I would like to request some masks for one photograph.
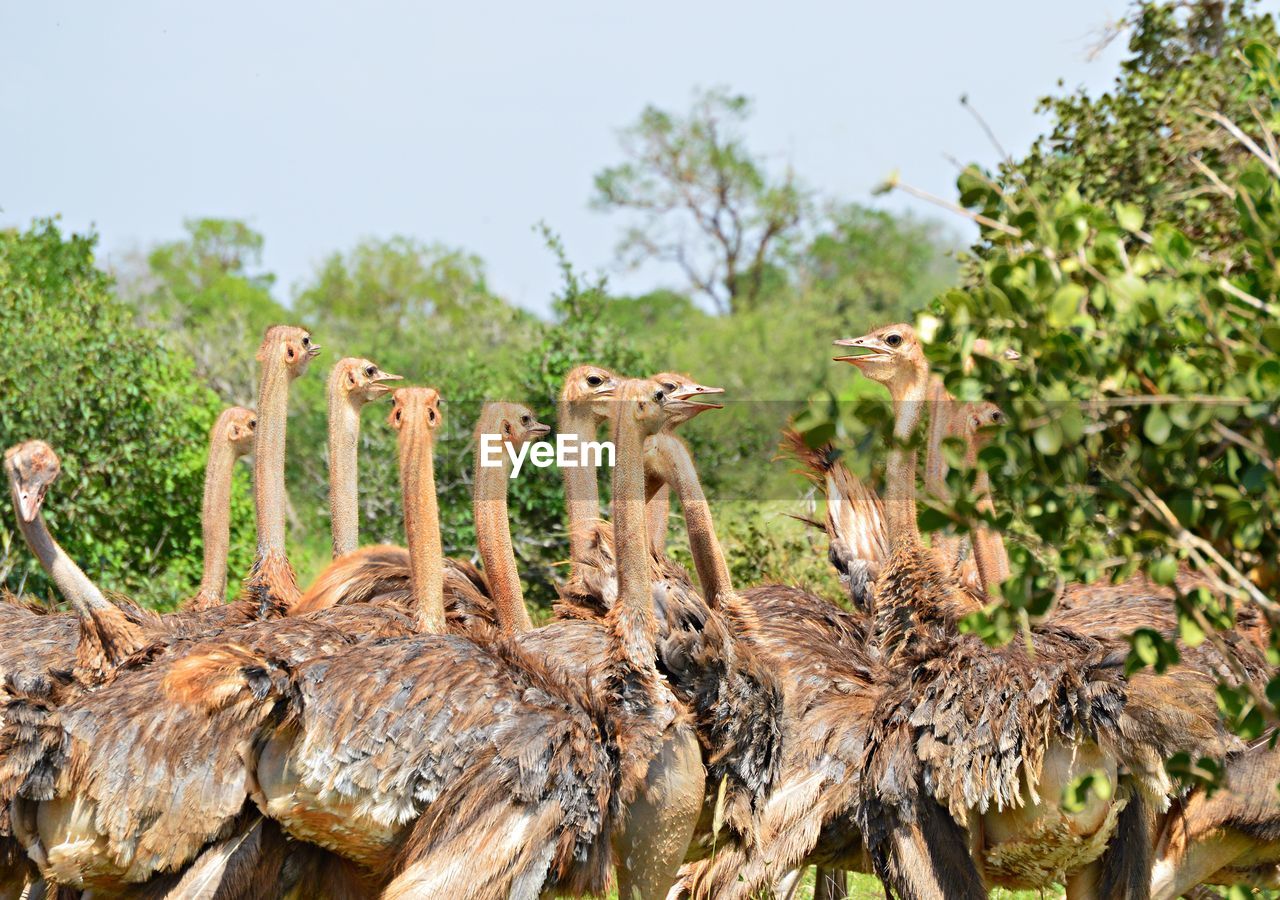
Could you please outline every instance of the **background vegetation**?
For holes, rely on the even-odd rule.
[[[1010,428],[981,455],[998,491],[994,523],[1011,536],[1015,570],[1002,605],[969,624],[1000,640],[1047,606],[1061,581],[1123,576],[1139,568],[1168,584],[1183,565],[1208,572],[1218,590],[1183,597],[1183,641],[1208,640],[1243,602],[1275,612],[1280,572],[1280,303],[1280,70],[1275,19],[1238,2],[1138,2],[1124,24],[1130,54],[1112,91],[1096,97],[1071,92],[1042,100],[1046,131],[1024,155],[959,174],[955,210],[977,225],[977,240],[960,254],[951,226],[826,195],[796,172],[772,166],[741,137],[752,103],[726,87],[696,91],[686,110],[645,109],[620,136],[619,157],[596,175],[590,201],[618,230],[622,264],[674,263],[683,280],[640,296],[617,296],[604,279],[577,271],[551,229],[541,228],[564,279],[546,319],[528,314],[489,288],[485,262],[464,249],[402,236],[333,251],[304,282],[283,289],[262,264],[265,237],[240,220],[192,219],[182,240],[154,247],[111,274],[94,265],[92,236],[62,234],[55,220],[0,234],[0,443],[40,435],[58,446],[68,472],[47,503],[54,527],[74,557],[106,584],[163,607],[191,593],[198,579],[200,481],[207,429],[221,404],[254,402],[254,349],[266,324],[293,320],[313,329],[328,362],[361,354],[412,380],[438,385],[449,402],[439,464],[448,552],[468,556],[474,545],[469,505],[470,429],[483,398],[523,399],[549,420],[560,377],[577,362],[594,361],[632,374],[674,367],[726,388],[738,402],[690,427],[736,575],[744,584],[777,577],[834,592],[821,544],[787,513],[811,513],[804,486],[775,455],[778,427],[795,414],[813,442],[837,437],[854,468],[874,477],[889,413],[882,391],[827,359],[828,340],[896,320],[916,318],[930,339],[929,355],[957,398],[997,398],[1010,414]],[[296,384],[290,430],[291,538],[304,582],[328,554],[322,371]],[[515,535],[531,598],[545,610],[566,547],[559,483],[550,471],[514,482]],[[392,435],[377,411],[366,416],[362,450],[362,528],[366,542],[401,539]],[[1274,719],[1280,683],[1264,699],[1223,693],[1223,712],[1247,735]],[[47,589],[7,526],[0,534],[0,574],[9,588]],[[977,517],[957,464],[953,507],[922,510],[925,527],[967,530]],[[243,571],[252,543],[246,476],[239,476],[232,573]],[[959,362],[979,335],[1022,352],[1018,363],[983,361],[967,376]],[[1145,632],[1134,637],[1132,665],[1164,665],[1178,649]]]
[[[484,398],[521,399],[550,422],[560,378],[585,360],[635,374],[673,368],[729,390],[730,410],[703,416],[689,429],[737,580],[805,583],[838,597],[818,536],[787,514],[814,515],[812,497],[776,453],[778,428],[793,416],[814,444],[835,438],[853,469],[875,479],[891,412],[880,389],[828,361],[828,340],[905,318],[918,321],[932,361],[958,399],[998,399],[1011,424],[979,457],[996,486],[994,525],[1009,535],[1014,568],[1002,602],[967,625],[1001,641],[1048,607],[1061,583],[1145,572],[1166,585],[1186,566],[1207,574],[1215,588],[1181,596],[1182,643],[1210,640],[1244,603],[1280,613],[1280,66],[1275,18],[1238,2],[1139,2],[1111,39],[1128,38],[1130,54],[1112,90],[1098,97],[1068,92],[1041,101],[1046,130],[1024,155],[960,173],[953,210],[977,225],[977,239],[962,253],[950,226],[822,194],[797,172],[775,170],[741,137],[752,103],[726,88],[696,91],[687,110],[645,109],[621,136],[618,160],[597,173],[590,202],[618,228],[620,263],[674,263],[684,280],[638,296],[617,296],[604,278],[579,272],[550,228],[539,226],[564,279],[546,319],[515,307],[488,286],[485,261],[463,249],[401,235],[332,252],[304,282],[283,290],[262,264],[265,237],[240,220],[191,219],[182,240],[156,246],[113,273],[95,265],[93,235],[64,234],[54,219],[0,234],[0,445],[39,435],[59,448],[66,472],[45,506],[54,530],[72,555],[101,582],[161,608],[192,594],[200,576],[199,509],[207,430],[223,404],[255,402],[253,354],[264,327],[279,320],[306,324],[326,350],[322,363],[360,354],[413,381],[439,386],[448,402],[437,467],[448,553],[472,555],[469,433]],[[292,554],[304,584],[327,560],[324,367],[294,386],[288,472]],[[560,486],[552,471],[513,482],[514,534],[530,598],[545,613],[566,547]],[[376,408],[364,417],[361,522],[365,542],[402,539],[392,435]],[[1280,680],[1263,697],[1220,691],[1222,714],[1247,738],[1275,723]],[[50,592],[5,517],[0,527],[0,579],[12,590]],[[958,455],[953,453],[952,506],[921,509],[923,527],[966,531],[979,520]],[[247,469],[236,476],[231,588],[253,549]],[[1133,636],[1130,665],[1164,667],[1180,651],[1150,631]],[[1019,362],[984,360],[968,375],[960,364],[978,336],[1021,351]],[[1180,775],[1212,780],[1214,761],[1174,760]],[[893,178],[885,190],[919,191]]]

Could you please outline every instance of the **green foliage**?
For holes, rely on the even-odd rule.
[[[998,511],[988,521],[1012,541],[1013,578],[1001,587],[1004,601],[966,624],[989,640],[1005,640],[1047,609],[1063,583],[1124,578],[1140,570],[1178,593],[1180,641],[1194,646],[1230,624],[1237,609],[1250,602],[1272,611],[1280,588],[1280,325],[1280,161],[1276,157],[1276,109],[1280,107],[1280,68],[1275,51],[1273,23],[1235,4],[1207,39],[1203,21],[1178,19],[1165,4],[1140,5],[1131,60],[1114,93],[1093,102],[1080,95],[1046,104],[1057,118],[1050,137],[994,175],[971,167],[957,181],[961,202],[978,217],[982,236],[964,262],[964,285],[941,294],[918,323],[935,371],[959,400],[996,399],[1008,414],[1009,428],[976,461],[992,475]],[[1224,686],[1218,700],[1226,724],[1245,738],[1257,737],[1274,717],[1280,683],[1273,683],[1265,700]],[[807,427],[843,428],[863,442],[883,434],[883,403],[861,401],[845,416],[821,405],[811,409]],[[1143,628],[1133,635],[1126,668],[1162,671],[1179,658],[1179,645]],[[970,373],[963,364],[979,335],[1022,352],[1017,364],[978,356]],[[923,509],[921,526],[954,525],[963,532],[982,519],[960,500],[945,521]],[[1187,778],[1212,779],[1211,765],[1174,761]],[[952,472],[952,490],[963,499],[971,472]],[[1191,587],[1182,567],[1204,574],[1213,588]]]
[[[45,508],[50,527],[71,557],[104,586],[122,591],[149,605],[169,606],[192,594],[198,585],[202,560],[200,510],[208,432],[220,409],[215,397],[193,377],[191,360],[162,346],[155,333],[134,326],[130,309],[115,299],[109,278],[93,264],[94,236],[63,236],[53,221],[42,221],[26,231],[0,231],[0,329],[8,338],[0,344],[0,395],[5,398],[0,427],[0,445],[6,447],[34,437],[48,441],[61,456],[63,473],[48,495]],[[233,498],[232,575],[248,566],[253,528],[245,474],[239,474]],[[16,551],[16,531],[6,537],[11,550],[0,563],[5,586],[48,595],[52,592],[32,557]]]
[[[1027,156],[1005,167],[1002,180],[1017,180],[1027,184],[1076,186],[1085,201],[1107,208],[1126,203],[1120,226],[1137,232],[1141,215],[1152,221],[1177,221],[1180,229],[1193,240],[1206,241],[1218,254],[1233,255],[1227,236],[1237,228],[1231,200],[1215,188],[1206,170],[1229,182],[1250,159],[1249,152],[1204,113],[1214,110],[1240,125],[1247,132],[1259,137],[1255,112],[1271,118],[1275,110],[1259,103],[1250,83],[1254,73],[1246,52],[1250,46],[1276,44],[1275,20],[1269,15],[1253,15],[1254,1],[1232,0],[1227,3],[1139,3],[1129,20],[1131,57],[1123,63],[1114,89],[1094,98],[1082,92],[1040,101],[1039,110],[1052,116],[1052,128],[1035,142]]]
[[[695,291],[711,300],[721,312],[736,312],[751,308],[764,293],[807,209],[807,195],[789,170],[780,178],[771,177],[761,160],[747,149],[738,129],[751,113],[750,99],[721,88],[697,91],[690,112],[682,117],[649,105],[621,137],[627,161],[596,174],[594,204],[598,209],[631,213],[633,221],[619,246],[619,255],[633,266],[656,259],[680,266]]]
[[[290,319],[288,315],[272,296],[273,276],[260,270],[263,236],[241,221],[203,218],[186,221],[187,238],[157,246],[148,254],[144,267],[121,272],[121,296],[136,307],[141,321],[166,330],[170,345],[194,358],[198,374],[228,402],[252,406],[256,401],[257,366],[254,358],[259,338],[268,326]]]

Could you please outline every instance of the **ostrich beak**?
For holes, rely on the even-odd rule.
[[[308,346],[307,351],[308,357],[313,359],[320,354],[321,346],[314,343]]]
[[[880,339],[869,336],[841,339],[833,342],[835,346],[848,347],[854,348],[862,352],[855,354],[834,357],[832,361],[847,362],[859,367],[869,362],[886,360],[889,356],[889,349]]]
[[[32,523],[39,513],[48,488],[48,483],[43,483],[32,489],[19,486],[16,491],[18,499],[19,513],[24,523]]]
[[[532,438],[539,438],[548,435],[551,431],[551,427],[546,424],[538,422],[534,422],[527,430],[528,435]]]
[[[669,396],[669,400],[700,409],[722,409],[724,405],[708,399],[708,395],[717,395],[725,393],[723,388],[706,386],[697,383],[678,386]]]
[[[403,380],[403,376],[393,374],[385,372],[379,369],[375,375],[371,378],[371,382],[368,389],[370,394],[375,398],[392,392],[393,388],[386,383]]]

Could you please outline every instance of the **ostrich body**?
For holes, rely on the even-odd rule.
[[[1135,837],[1150,813],[1166,810],[1173,792],[1161,760],[1181,749],[1198,755],[1227,749],[1212,701],[1212,682],[1204,673],[1183,669],[1161,677],[1140,673],[1126,680],[1119,669],[1124,654],[1099,638],[1047,623],[1032,630],[1026,641],[995,649],[957,633],[956,622],[980,600],[961,589],[943,561],[921,545],[915,523],[915,451],[905,445],[917,425],[929,378],[918,341],[908,326],[894,325],[840,344],[858,347],[864,354],[842,358],[891,389],[897,412],[885,503],[891,554],[875,586],[872,644],[895,677],[879,703],[869,741],[859,821],[880,875],[903,891],[920,890],[916,867],[902,864],[902,848],[912,842],[911,831],[936,801],[947,809],[955,825],[966,824],[980,871],[989,883],[1029,888],[1065,878],[1069,896],[1084,896],[1099,888],[1107,896],[1145,896],[1148,845]],[[1066,810],[1057,800],[1065,786],[1089,771],[1102,771],[1119,791],[1109,798],[1092,795],[1079,811]]]
[[[392,391],[386,382],[401,380],[401,376],[389,375],[367,359],[348,358],[338,362],[328,384],[329,410],[329,464],[330,504],[334,559],[307,589],[292,611],[299,615],[347,604],[375,604],[416,618],[411,587],[409,552],[405,548],[387,544],[359,548],[358,511],[358,453],[361,410],[370,402]],[[447,614],[453,630],[463,630],[475,624],[492,624],[494,619],[486,581],[469,563],[447,559],[444,578]]]
[[[205,629],[197,636],[168,635],[124,662],[102,688],[20,698],[8,704],[11,720],[0,737],[0,794],[11,803],[14,830],[48,882],[109,892],[136,890],[137,883],[159,878],[167,883],[196,877],[206,884],[238,884],[247,869],[279,866],[282,849],[276,826],[264,826],[247,812],[255,750],[253,737],[271,710],[242,702],[239,662],[268,655],[277,666],[253,671],[249,695],[264,693],[283,678],[279,667],[299,664],[307,657],[345,647],[367,637],[412,635],[414,624],[391,612],[372,609],[361,619],[334,613]],[[257,455],[259,558],[243,604],[272,609],[285,608],[297,591],[283,546],[284,529],[282,495],[285,407],[269,400],[314,354],[300,329],[271,329],[260,353],[264,375]],[[192,715],[191,698],[198,697],[204,709]]]
[[[630,387],[628,411],[616,425],[615,519],[628,548],[619,558],[619,602],[604,625],[580,623],[564,630],[577,648],[556,667],[543,649],[553,636],[545,628],[513,640],[491,632],[468,636],[431,634],[313,660],[292,671],[288,717],[267,740],[258,772],[263,809],[295,836],[315,841],[366,867],[395,873],[385,896],[537,897],[543,890],[596,891],[603,889],[614,839],[624,896],[661,897],[685,851],[704,789],[694,735],[654,669],[653,612],[645,547],[642,444],[644,433],[661,425],[651,387]],[[399,427],[402,458],[416,461],[421,506],[422,518],[408,529],[416,591],[432,592],[437,624],[443,627],[438,523],[430,473],[431,428],[438,419],[435,391],[404,388],[395,395],[394,423]],[[645,792],[655,766],[667,772],[665,803],[652,810],[662,828],[655,834]]]
[[[716,840],[712,826],[719,796],[724,822],[730,831],[750,828],[755,799],[767,792],[777,774],[783,693],[779,672],[757,641],[754,615],[733,590],[715,535],[709,509],[685,447],[671,431],[707,409],[720,408],[709,398],[722,392],[675,373],[652,376],[668,395],[666,426],[646,441],[645,462],[647,513],[666,516],[666,509],[654,510],[658,487],[668,484],[680,497],[703,590],[700,596],[684,569],[648,548],[658,614],[658,661],[675,694],[694,717],[706,767],[708,791],[691,859],[710,853]],[[602,620],[613,605],[614,536],[606,522],[574,520],[573,515],[596,507],[594,482],[577,469],[564,470],[570,513],[570,534],[588,537],[574,559],[574,570],[555,608],[561,619]],[[598,422],[612,416],[614,404],[608,402],[613,374],[590,365],[570,372],[561,396],[560,426],[583,439],[593,439]],[[654,522],[649,520],[651,542]]]

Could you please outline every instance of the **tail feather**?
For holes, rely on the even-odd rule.
[[[270,888],[279,883],[286,850],[286,841],[278,826],[273,822],[255,816],[229,837],[206,848],[186,870],[176,884],[165,893],[165,897],[180,897],[184,900],[250,900],[271,894]]]
[[[814,449],[795,429],[785,429],[782,438],[782,451],[805,466],[801,474],[815,483],[828,500],[824,527],[829,538],[829,556],[856,607],[871,608],[871,589],[888,554],[888,537],[883,505],[878,495],[852,473],[841,460],[839,451],[828,443]]]
[[[212,713],[241,702],[257,703],[267,699],[287,696],[291,688],[291,670],[287,662],[239,645],[230,644],[185,654],[173,663],[163,682],[166,695],[177,701]]]

